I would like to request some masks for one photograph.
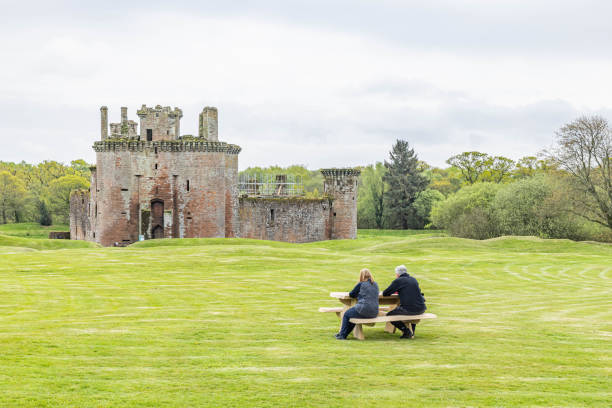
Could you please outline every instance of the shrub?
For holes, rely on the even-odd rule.
[[[443,201],[437,202],[434,206],[431,213],[431,217],[433,225],[439,228],[448,229],[452,235],[461,237],[479,239],[484,239],[493,237],[499,234],[495,221],[491,204],[502,185],[490,183],[478,183],[463,188]]]
[[[493,203],[493,208],[501,233],[505,235],[533,235],[545,238],[562,238],[579,239],[583,237],[576,219],[570,214],[568,205],[569,201],[566,191],[559,180],[547,175],[542,174],[504,186],[498,193]]]

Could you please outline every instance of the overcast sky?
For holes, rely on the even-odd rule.
[[[612,120],[612,30],[610,1],[486,0],[397,0],[123,1],[0,1],[0,160],[37,162],[47,159],[68,162],[79,157],[95,163],[92,143],[100,138],[99,106],[108,105],[111,122],[119,122],[120,106],[128,106],[130,119],[138,121],[136,110],[141,104],[178,106],[185,112],[181,124],[182,134],[197,134],[197,113],[206,105],[219,107],[219,140],[241,145],[240,167],[300,164],[313,168],[362,165],[384,160],[395,139],[407,139],[422,160],[441,167],[451,155],[472,149],[515,158],[535,154],[552,143],[555,130],[578,115],[598,113]]]

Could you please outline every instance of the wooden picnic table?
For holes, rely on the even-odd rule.
[[[434,313],[424,313],[416,315],[398,315],[386,316],[387,312],[396,308],[400,302],[399,296],[395,294],[388,296],[384,296],[379,291],[379,305],[389,305],[387,306],[379,306],[379,313],[378,317],[370,318],[353,318],[349,320],[356,325],[353,334],[358,340],[364,340],[364,335],[362,325],[373,326],[377,323],[385,323],[385,331],[389,333],[394,333],[396,328],[391,322],[398,321],[402,321],[411,333],[412,331],[411,324],[417,324],[423,319],[433,319],[437,317]],[[342,307],[323,307],[319,308],[319,312],[335,312],[340,319],[340,326],[342,326],[342,319],[346,310],[355,305],[358,300],[349,296],[349,292],[331,292],[330,296],[337,299],[342,303]]]
[[[357,299],[353,298],[349,296],[349,292],[331,292],[330,296],[339,300],[343,305],[343,309],[338,313],[337,313],[340,319],[340,328],[342,324],[342,319],[345,311],[357,304]],[[396,293],[389,296],[383,296],[381,291],[379,293],[379,305],[390,305],[387,307],[383,307],[385,312],[392,310],[399,305],[400,301],[399,297]],[[390,333],[394,333],[395,327],[390,322],[386,322],[385,327],[385,331]],[[372,326],[375,324],[367,324]]]

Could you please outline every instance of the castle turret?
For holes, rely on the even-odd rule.
[[[199,137],[203,137],[210,141],[218,141],[218,113],[217,108],[213,107],[205,107],[199,116]]]
[[[128,120],[127,107],[121,107],[121,114],[120,129],[120,133],[122,137],[128,137],[129,133]]]
[[[101,114],[101,140],[104,140],[108,138],[108,109],[105,105],[100,108]]]
[[[153,108],[142,105],[141,109],[136,112],[140,118],[140,140],[148,141],[171,140],[175,140],[179,138],[180,134],[180,120],[183,115],[182,110],[175,107],[173,111],[169,106],[163,107],[159,104]]]
[[[324,183],[324,191],[332,200],[332,204],[330,208],[330,239],[355,239],[357,236],[357,198],[358,180],[361,170],[349,168],[347,169],[322,169],[321,172],[325,178]]]

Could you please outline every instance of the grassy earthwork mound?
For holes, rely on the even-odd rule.
[[[37,247],[31,238],[0,236],[0,319],[0,406],[151,407],[222,406],[226,407],[335,406],[434,407],[463,406],[610,406],[612,383],[612,245],[519,237],[481,241],[463,240],[430,233],[361,231],[358,240],[298,244],[232,239],[148,241],[125,248],[67,247],[54,251],[44,239]],[[430,310],[439,318],[419,324],[415,340],[402,340],[383,331],[383,326],[365,327],[366,341],[338,341],[333,338],[339,327],[334,313],[318,313],[319,306],[340,306],[328,292],[351,290],[362,267],[370,267],[382,290],[392,279],[393,266],[403,263],[419,280]]]

